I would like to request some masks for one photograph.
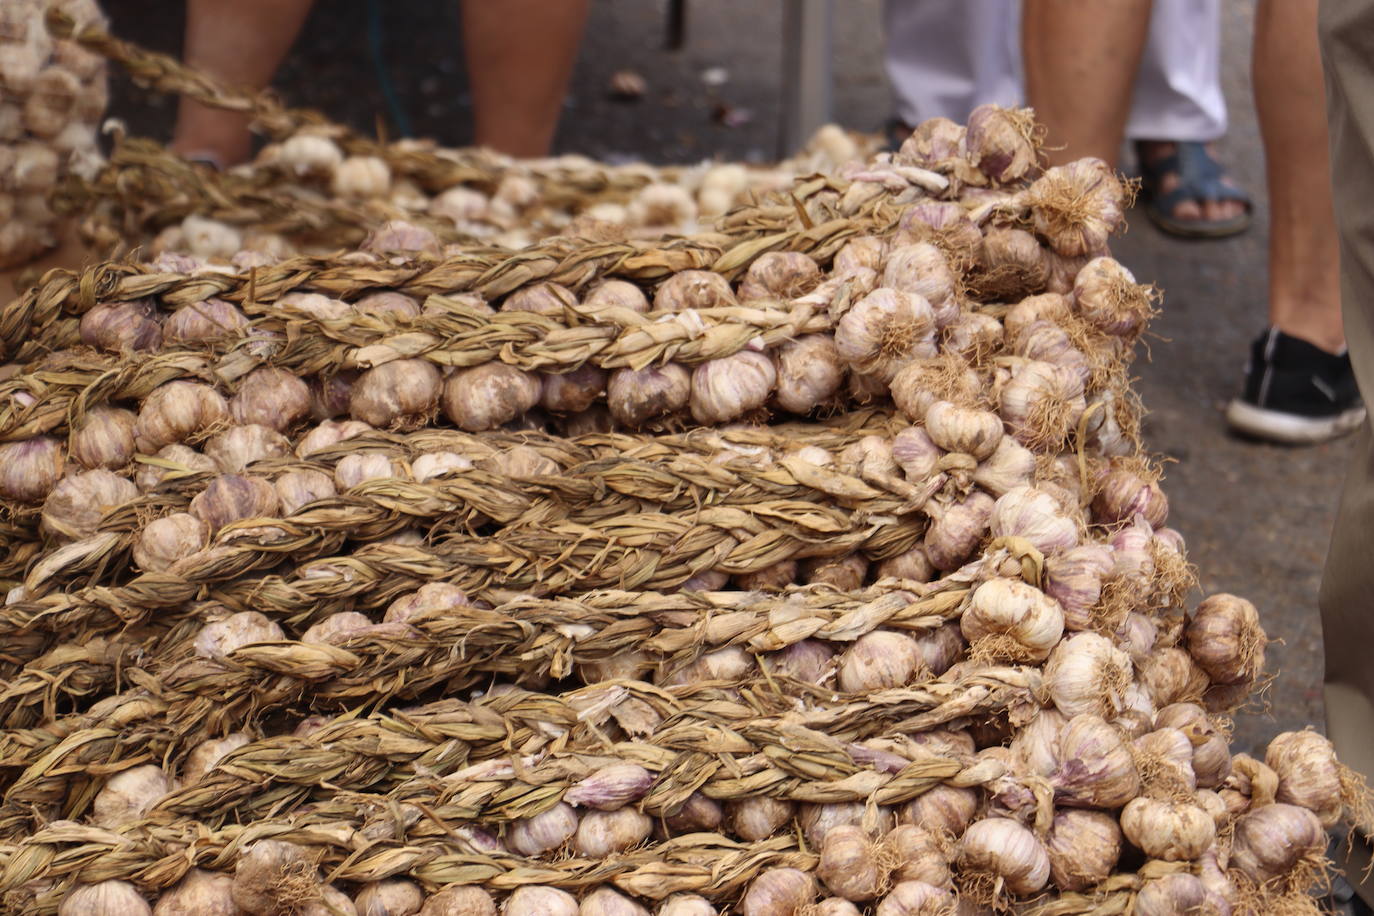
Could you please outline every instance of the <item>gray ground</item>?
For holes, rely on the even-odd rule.
[[[1270,668],[1277,676],[1267,697],[1269,710],[1239,717],[1236,736],[1242,746],[1263,741],[1275,731],[1320,722],[1320,630],[1315,601],[1339,481],[1350,450],[1347,442],[1296,451],[1239,441],[1225,434],[1220,411],[1239,384],[1248,343],[1264,322],[1266,242],[1262,155],[1248,80],[1250,3],[1227,0],[1224,76],[1233,125],[1221,148],[1238,181],[1256,195],[1256,226],[1243,238],[1214,242],[1180,242],[1161,235],[1137,212],[1115,250],[1139,277],[1165,290],[1164,313],[1155,325],[1150,360],[1139,365],[1139,389],[1151,411],[1147,429],[1150,446],[1173,457],[1166,483],[1172,506],[1171,522],[1185,533],[1206,591],[1233,591],[1255,600],[1271,635],[1283,641],[1270,649]],[[560,149],[611,159],[637,157],[652,161],[688,161],[708,156],[755,160],[772,157],[777,130],[781,3],[691,0],[686,43],[680,50],[665,51],[665,0],[597,0],[558,143]],[[381,44],[395,93],[415,132],[455,146],[471,140],[455,3],[375,2],[383,26]],[[277,85],[289,102],[317,107],[365,129],[391,118],[369,50],[368,1],[330,0],[319,5]],[[836,110],[843,125],[875,129],[888,115],[888,92],[881,68],[881,0],[839,0],[836,27]],[[105,0],[117,33],[165,50],[177,50],[182,4],[173,0]],[[114,108],[137,132],[166,137],[172,108],[125,85],[116,92]],[[650,92],[637,104],[612,102],[605,91],[611,73],[628,67],[645,76]],[[745,123],[727,128],[716,118],[721,107],[748,112]],[[724,67],[730,79],[714,90],[702,82],[703,70]]]

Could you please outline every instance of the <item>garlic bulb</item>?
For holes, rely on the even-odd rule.
[[[577,297],[569,290],[560,284],[546,282],[523,287],[515,291],[502,302],[501,311],[527,311],[541,314],[562,315],[567,307],[577,306]]]
[[[918,545],[900,554],[880,561],[875,568],[874,580],[891,577],[919,582],[928,582],[937,577],[937,571],[926,554],[923,545]]]
[[[1066,629],[1074,631],[1090,630],[1095,624],[1094,609],[1102,595],[1103,581],[1114,569],[1112,551],[1107,545],[1087,543],[1055,554],[1047,559],[1045,569],[1045,592],[1059,602],[1064,613]]]
[[[1207,896],[1205,887],[1195,875],[1184,873],[1176,873],[1144,881],[1136,895],[1132,912],[1138,916],[1172,916],[1183,913],[1206,912]]]
[[[92,803],[92,822],[101,827],[114,828],[139,820],[156,802],[170,791],[172,786],[166,775],[158,765],[146,764],[121,771],[108,779]]]
[[[449,583],[441,582],[431,582],[422,586],[415,592],[399,597],[390,604],[383,618],[383,622],[409,622],[461,608],[471,607],[472,603],[463,590]]]
[[[622,807],[615,810],[591,810],[582,815],[572,842],[573,849],[579,854],[591,858],[603,858],[608,855],[628,849],[642,842],[649,836],[654,822],[646,815],[633,807]]]
[[[740,904],[740,916],[802,916],[802,909],[813,903],[818,893],[814,878],[808,873],[792,868],[773,868],[759,874],[751,883]]]
[[[806,414],[825,403],[839,390],[844,378],[844,365],[833,338],[826,334],[808,334],[787,342],[778,353],[776,402],[785,410],[799,414]]]
[[[441,246],[436,236],[427,229],[401,220],[390,220],[371,232],[361,245],[359,250],[385,254],[389,253],[400,254],[411,252],[424,253],[436,255],[440,252]]]
[[[903,143],[896,157],[896,161],[941,171],[948,169],[952,160],[962,160],[967,129],[945,117],[925,119]]]
[[[702,654],[689,664],[667,673],[660,681],[663,686],[692,685],[705,681],[721,681],[732,682],[744,679],[754,672],[755,663],[752,655],[739,646],[733,645]]]
[[[733,306],[739,304],[726,278],[717,273],[701,270],[683,270],[669,276],[654,290],[653,311],[681,312],[690,309],[706,309]]]
[[[311,391],[311,417],[317,421],[331,420],[348,413],[352,390],[352,385],[359,373],[354,370],[344,370],[326,376],[322,375],[311,379],[308,384]]]
[[[1020,180],[1030,174],[1039,165],[1039,153],[1033,113],[1028,110],[1008,109],[997,105],[985,104],[975,108],[969,113],[964,142],[967,159],[996,184],[1009,184]]]
[[[1156,651],[1138,667],[1139,678],[1158,708],[1181,702],[1192,702],[1200,698],[1207,689],[1208,677],[1196,664],[1186,651],[1176,648],[1164,648]]]
[[[802,252],[767,252],[755,258],[746,271],[739,288],[739,299],[746,302],[759,299],[773,299],[790,300],[801,296],[815,288],[822,279],[820,270],[812,258]]]
[[[62,442],[47,436],[39,436],[26,440],[0,444],[0,497],[26,503],[36,503],[44,500],[62,477],[65,463],[65,457]]]
[[[389,362],[366,371],[352,385],[349,407],[350,417],[380,429],[410,429],[422,427],[430,420],[438,403],[442,385],[439,371],[432,363],[422,359],[403,359]]]
[[[196,450],[180,444],[172,444],[159,449],[154,456],[162,462],[172,463],[176,470],[149,463],[140,463],[135,474],[135,482],[141,492],[148,493],[156,492],[164,481],[184,478],[192,474],[212,474],[217,472],[218,468],[214,461]]]
[[[1236,820],[1233,834],[1230,867],[1259,885],[1274,881],[1307,891],[1312,871],[1326,867],[1322,857],[1329,840],[1318,816],[1307,809],[1286,803],[1278,803],[1257,808]]]
[[[947,851],[942,840],[926,828],[912,824],[902,824],[891,829],[883,837],[882,843],[885,850],[895,855],[897,862],[891,879],[895,882],[919,881],[938,887],[948,886],[950,879]]]
[[[718,803],[699,792],[693,792],[676,811],[666,816],[664,820],[665,825],[671,833],[717,832],[724,818],[723,808]]]
[[[877,271],[881,270],[885,259],[887,243],[884,239],[876,236],[860,236],[849,239],[836,254],[832,264],[833,275],[842,277],[851,275],[859,269]]]
[[[364,199],[376,198],[385,196],[390,187],[391,173],[384,159],[373,156],[348,156],[334,167],[331,182],[331,189],[335,195],[343,198]]]
[[[308,644],[340,644],[372,625],[371,619],[361,613],[349,611],[332,613],[310,627],[300,636],[300,642]]]
[[[409,319],[417,317],[421,314],[421,306],[411,297],[395,291],[385,290],[368,294],[357,301],[354,305],[355,310],[360,314],[376,317],[393,316],[398,319]]]
[[[1179,729],[1188,738],[1192,746],[1192,766],[1198,786],[1205,789],[1212,789],[1222,785],[1231,772],[1231,756],[1226,733],[1216,726],[1203,708],[1193,703],[1176,703],[1159,709],[1154,720],[1155,727]],[[1273,761],[1267,761],[1272,768]]]
[[[890,380],[890,392],[893,401],[906,417],[915,422],[921,422],[930,406],[941,400],[964,405],[976,403],[982,392],[982,384],[976,372],[963,361],[956,358],[922,359],[906,362]]]
[[[863,828],[866,835],[870,836],[884,832],[891,824],[890,812],[885,809],[873,808],[870,816],[869,807],[862,802],[843,802],[822,804],[803,804],[798,807],[797,822],[808,844],[818,850],[823,846],[827,834],[833,829],[840,826],[849,826]],[[874,825],[875,829],[867,829],[868,824]]]
[[[204,446],[204,453],[213,460],[218,468],[225,473],[239,473],[255,462],[289,455],[291,451],[290,441],[274,429],[256,424],[233,426],[207,440]]]
[[[353,899],[358,916],[413,916],[418,913],[425,902],[425,894],[419,885],[411,881],[402,879],[389,879],[364,885]]]
[[[1327,738],[1310,729],[1280,734],[1271,741],[1265,755],[1265,763],[1274,770],[1280,780],[1276,797],[1279,802],[1303,807],[1316,813],[1324,828],[1334,827],[1341,821],[1345,806],[1345,772],[1336,758],[1334,747]]]
[[[352,452],[339,460],[335,467],[334,478],[335,485],[342,491],[347,491],[373,480],[382,480],[401,477],[402,473],[387,455],[375,452]]]
[[[134,351],[155,351],[162,345],[162,329],[156,317],[153,305],[145,300],[99,304],[85,313],[80,320],[79,329],[82,343],[113,353],[128,353]]]
[[[927,408],[924,418],[925,428],[933,442],[945,451],[967,454],[980,461],[992,456],[1003,436],[1002,421],[992,412],[958,406],[947,401],[936,401]]]
[[[294,452],[298,457],[305,458],[321,453],[340,443],[372,431],[373,427],[366,423],[355,420],[336,421],[332,420],[325,420],[301,437]]]
[[[836,675],[835,652],[828,644],[816,639],[805,639],[781,649],[764,655],[762,661],[762,668],[774,677],[784,677],[819,686],[827,683]]]
[[[690,405],[693,418],[702,425],[713,425],[732,421],[764,405],[772,391],[777,379],[777,373],[771,358],[767,354],[746,350],[728,356],[703,363],[692,371]]]
[[[753,572],[736,575],[733,580],[740,589],[747,590],[778,591],[797,582],[798,566],[796,560],[784,560]]]
[[[1028,541],[1043,554],[1050,556],[1077,546],[1079,538],[1078,525],[1074,519],[1065,515],[1058,501],[1042,490],[1031,486],[1021,486],[1004,493],[993,505],[989,518],[989,530],[993,537],[1019,537]]]
[[[166,343],[189,344],[205,343],[242,337],[249,327],[249,321],[240,309],[232,304],[216,297],[181,307],[171,314],[162,324],[162,338]]]
[[[938,247],[925,241],[895,248],[888,253],[880,282],[882,287],[913,294],[926,301],[934,311],[936,323],[940,328],[950,323],[958,314],[958,303],[951,302],[955,285],[954,276],[944,255]]]
[[[973,897],[996,897],[994,888],[999,884],[1012,894],[1024,895],[1036,893],[1045,887],[1050,878],[1050,862],[1044,847],[1031,831],[1016,821],[1007,818],[989,817],[972,824],[964,833],[959,844],[957,861],[962,880],[967,883],[966,892]]]
[[[426,899],[417,916],[497,916],[496,906],[490,894],[480,887],[460,885],[449,885]]]
[[[451,474],[472,469],[473,463],[470,459],[453,452],[433,452],[417,456],[412,463],[411,472],[414,479],[421,483]]]
[[[854,553],[837,557],[813,557],[803,561],[800,572],[802,581],[807,584],[827,584],[843,591],[855,591],[862,587],[867,574],[869,562],[862,554]]]
[[[649,916],[649,911],[636,902],[607,886],[601,886],[582,899],[579,909],[579,916]]]
[[[1099,257],[1090,261],[1079,270],[1073,285],[1074,310],[1090,325],[1107,334],[1119,337],[1131,337],[1139,333],[1154,313],[1150,289],[1138,284],[1130,271],[1111,257]]]
[[[475,367],[456,371],[445,381],[441,401],[444,412],[459,428],[469,432],[475,432],[493,429],[519,417],[538,403],[540,386],[537,376],[500,362],[492,362]]]
[[[1153,529],[1163,525],[1168,516],[1168,500],[1152,476],[1144,473],[1129,459],[1113,459],[1108,464],[1096,481],[1097,492],[1091,504],[1096,521],[1106,524],[1131,521],[1137,516],[1143,517]]]
[[[1068,806],[1107,809],[1119,807],[1138,795],[1141,787],[1140,778],[1131,748],[1118,730],[1098,716],[1085,714],[1071,717],[1059,732],[1053,751],[1056,769],[1050,778],[1055,791],[1055,801]]]
[[[1189,654],[1215,684],[1237,684],[1251,682],[1262,673],[1267,637],[1260,624],[1257,610],[1251,602],[1230,594],[1220,593],[1209,597],[1199,604],[1185,630],[1184,637]]]
[[[275,304],[280,308],[303,315],[320,322],[349,322],[357,315],[354,307],[346,302],[328,297],[318,293],[292,292],[280,297]]]
[[[276,491],[272,484],[260,478],[229,474],[224,474],[217,477],[199,494],[190,501],[189,512],[207,524],[213,533],[227,525],[243,519],[275,516],[279,508]]]
[[[926,882],[917,880],[908,880],[897,884],[879,903],[874,911],[874,916],[950,916],[956,912],[956,901],[949,891]]]
[[[240,424],[258,424],[269,427],[279,432],[284,432],[309,415],[311,408],[311,394],[305,382],[283,370],[268,366],[257,368],[243,378],[229,406],[232,417]]]
[[[102,468],[81,472],[58,481],[44,500],[41,516],[41,527],[47,536],[63,540],[78,540],[96,533],[105,514],[138,498],[140,493],[133,482]]]
[[[1023,294],[1044,289],[1049,273],[1049,265],[1046,253],[1036,238],[1031,233],[1018,229],[993,226],[982,235],[981,261],[985,276],[979,280],[980,288]]]
[[[642,766],[632,763],[606,765],[575,784],[564,793],[563,802],[576,806],[580,805],[603,811],[613,811],[639,799],[650,789],[654,781],[654,776]]]
[[[225,619],[205,624],[197,635],[193,646],[195,654],[204,658],[221,659],[244,645],[285,640],[285,635],[280,626],[258,612],[246,611],[229,616]]]
[[[229,406],[222,396],[211,387],[197,382],[173,381],[162,385],[152,391],[144,400],[140,408],[134,431],[136,445],[139,452],[146,454],[156,453],[165,446],[190,439],[224,422],[229,416]]]
[[[233,751],[250,743],[250,738],[242,732],[236,732],[219,739],[208,739],[199,743],[193,748],[180,768],[181,782],[185,785],[193,785],[205,776],[219,761]]]
[[[884,630],[875,630],[861,636],[840,657],[838,679],[840,689],[849,693],[867,693],[878,690],[905,686],[913,680],[922,667],[918,647],[912,638],[900,633]]]
[[[1026,192],[1026,202],[1031,206],[1036,232],[1044,238],[1056,253],[1068,257],[1097,254],[1106,246],[1109,236],[1124,220],[1126,191],[1109,166],[1099,159],[1089,157],[1047,170]]]
[[[692,376],[687,369],[677,363],[669,363],[659,367],[649,367],[640,370],[618,369],[611,373],[607,388],[607,403],[614,420],[632,428],[640,428],[646,421],[677,413],[687,406],[692,394]]]
[[[1050,830],[1045,838],[1045,846],[1050,862],[1051,880],[1061,891],[1082,892],[1106,880],[1116,868],[1122,850],[1122,834],[1115,817],[1106,812],[1086,810],[1065,809],[1056,812]]]
[[[587,364],[568,372],[544,374],[541,379],[540,407],[555,413],[576,414],[588,409],[606,390],[608,375],[606,371],[594,365]]]
[[[919,295],[888,288],[879,288],[870,293],[849,309],[835,326],[834,339],[840,357],[857,371],[875,376],[885,382],[892,382],[903,365],[913,360],[936,356],[935,333],[935,315],[930,303]]]
[[[615,279],[607,279],[600,282],[589,290],[583,301],[583,306],[588,309],[625,308],[637,313],[645,313],[649,311],[649,303],[642,290],[636,285],[627,281]]]
[[[986,494],[974,489],[960,502],[942,508],[936,502],[927,503],[926,510],[933,518],[925,534],[923,548],[928,560],[936,569],[947,571],[956,569],[964,563],[983,540],[994,505],[994,500]]]
[[[1033,326],[1041,322],[1053,327],[1062,328],[1068,323],[1072,312],[1068,299],[1064,296],[1056,293],[1044,293],[1023,298],[1009,309],[1003,318],[1003,323],[1007,339],[1013,341],[1019,340]]]
[[[574,836],[578,828],[578,816],[571,806],[561,802],[539,814],[513,821],[508,826],[505,838],[508,846],[515,852],[525,856],[534,857],[557,849]]]
[[[133,561],[144,572],[164,572],[178,561],[190,556],[206,546],[208,539],[207,527],[203,521],[188,513],[176,513],[150,521],[138,533],[132,549]]]
[[[770,837],[790,821],[794,812],[794,806],[791,802],[766,796],[752,796],[729,801],[724,805],[725,825],[731,832],[742,840],[757,841]]]
[[[1068,333],[1061,326],[1045,321],[1036,321],[1027,327],[1014,339],[1012,350],[1015,355],[1031,360],[1045,362],[1073,371],[1086,385],[1092,377],[1092,368],[1085,354],[1075,346]]]
[[[1211,815],[1192,802],[1149,798],[1141,796],[1127,802],[1121,813],[1120,820],[1123,832],[1128,840],[1148,856],[1169,861],[1185,861],[1197,859],[1215,840],[1215,827]]]
[[[830,892],[847,900],[860,902],[875,899],[887,889],[890,868],[878,854],[878,846],[863,828],[853,825],[839,825],[827,831],[820,849],[820,858],[815,871]]]
[[[234,902],[232,895],[233,876],[223,873],[191,868],[177,884],[162,893],[152,911],[152,916],[239,916],[242,912]],[[140,912],[135,909],[114,912]]]
[[[980,648],[996,656],[1017,661],[1044,661],[1058,642],[1063,632],[1063,615],[1056,603],[1037,589],[1021,581],[999,578],[987,581],[977,587],[971,595],[969,606],[960,620],[962,633],[976,649]]]
[[[87,468],[103,468],[115,470],[125,467],[132,459],[135,451],[134,430],[137,416],[129,410],[105,406],[90,409],[71,429],[68,445],[72,458]]]
[[[684,893],[678,893],[670,896],[656,911],[656,916],[717,916],[717,911],[708,900],[697,895]]]
[[[107,880],[92,884],[76,884],[67,892],[57,910],[58,916],[151,916],[152,910],[133,884],[117,880]]]
[[[322,472],[311,469],[286,472],[273,481],[282,516],[289,516],[311,503],[338,495],[333,479]]]
[[[1042,361],[1026,361],[1018,366],[1001,390],[1000,412],[1011,434],[1020,442],[1033,450],[1049,452],[1061,451],[1070,435],[1074,432],[1086,406],[1082,379],[1076,371]]]
[[[931,788],[903,806],[898,812],[899,823],[913,824],[936,833],[956,837],[961,836],[974,819],[980,802],[980,794],[971,789],[940,784]]]
[[[962,312],[959,316],[942,328],[941,352],[953,353],[968,361],[979,364],[1002,348],[1005,337],[1003,324],[991,315],[980,312]]]
[[[1115,717],[1125,705],[1125,693],[1132,681],[1133,668],[1129,656],[1104,637],[1092,632],[1080,632],[1068,637],[1055,646],[1044,669],[1045,687],[1057,708],[1067,716],[1090,713],[1107,718]]]
[[[957,622],[949,622],[916,638],[915,642],[920,661],[931,674],[937,676],[944,674],[963,654],[967,646]]]
[[[522,885],[514,890],[502,905],[503,916],[578,916],[579,908],[576,900],[571,894],[553,887],[534,885]]]

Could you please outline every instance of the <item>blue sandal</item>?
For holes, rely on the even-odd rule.
[[[1218,238],[1241,233],[1250,225],[1253,207],[1249,194],[1222,181],[1225,171],[1200,141],[1178,141],[1172,154],[1150,161],[1141,152],[1141,143],[1136,144],[1146,215],[1162,230],[1173,235],[1189,238]],[[1176,205],[1186,200],[1205,201],[1241,201],[1245,206],[1244,212],[1229,220],[1181,220],[1172,216]],[[1176,175],[1179,180],[1177,186],[1166,194],[1159,191],[1168,175]]]

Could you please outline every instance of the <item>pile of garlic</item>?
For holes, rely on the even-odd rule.
[[[743,264],[640,275],[590,240],[559,255],[592,267],[547,279],[548,258],[512,255],[524,278],[495,292],[429,229],[398,219],[380,226],[362,249],[322,263],[279,260],[226,234],[210,256],[172,253],[85,284],[60,276],[16,306],[10,326],[55,301],[53,324],[34,330],[56,348],[0,381],[0,483],[12,580],[0,632],[13,637],[0,713],[16,731],[0,806],[0,860],[43,849],[42,864],[0,873],[0,892],[37,912],[508,914],[922,914],[1296,911],[1321,875],[1328,827],[1371,819],[1365,789],[1316,732],[1279,735],[1261,760],[1231,752],[1228,717],[1263,683],[1266,636],[1251,602],[1223,593],[1186,606],[1193,580],[1155,462],[1141,452],[1127,368],[1156,297],[1106,250],[1130,195],[1098,160],[1041,170],[1027,114],[987,107],[964,126],[926,122],[899,151],[845,164],[824,182],[800,182],[787,203],[811,221],[850,220],[831,245],[753,251]],[[322,175],[348,162],[313,143],[296,152]]]
[[[51,38],[44,25],[45,10],[55,4],[83,25],[103,18],[95,0],[10,0],[0,10],[0,270],[20,266],[55,246],[57,218],[50,206],[50,197],[68,172],[90,178],[103,162],[96,143],[96,129],[107,104],[106,69],[104,59],[69,40]]]

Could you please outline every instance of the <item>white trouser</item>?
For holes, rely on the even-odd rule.
[[[963,124],[972,108],[984,103],[1011,105],[1024,103],[1020,46],[1020,3],[1016,0],[885,0],[886,67],[895,98],[897,118],[912,126],[929,117],[944,116]],[[1220,81],[1220,0],[1155,0],[1149,34],[1136,82],[1127,136],[1133,139],[1211,141],[1225,134],[1227,117]]]

